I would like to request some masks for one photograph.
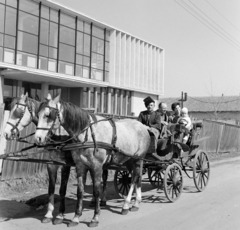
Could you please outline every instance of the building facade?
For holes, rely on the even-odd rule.
[[[150,96],[157,101],[163,93],[164,73],[164,53],[163,49],[117,29],[86,16],[66,7],[50,1],[16,0],[0,0],[0,103],[4,103],[7,110],[13,98],[27,92],[32,97],[43,101],[48,92],[55,96],[61,93],[61,100],[69,101],[83,108],[92,108],[97,112],[124,115],[136,115],[144,109],[143,100],[146,96]]]

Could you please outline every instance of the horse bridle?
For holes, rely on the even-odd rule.
[[[49,108],[50,110],[49,117],[48,115],[49,119],[53,120],[53,122],[50,128],[37,127],[36,130],[48,130],[48,132],[46,136],[46,140],[48,140],[52,141],[51,136],[53,132],[53,128],[57,119],[58,117],[58,119],[61,125],[61,122],[62,124],[60,117],[60,113],[57,105],[56,103],[56,108],[52,107],[48,105],[45,106],[45,108]]]
[[[10,129],[12,135],[15,133],[13,132],[16,128],[17,134],[17,138],[19,138],[20,134],[20,132],[18,128],[18,126],[20,123],[25,113],[26,109],[27,108],[30,114],[32,119],[31,120],[33,119],[32,109],[29,107],[28,103],[24,104],[23,104],[19,102],[18,102],[14,105],[18,105],[17,106],[17,107],[14,111],[12,115],[16,118],[19,119],[17,123],[15,125],[10,122],[8,122],[6,123],[13,127],[11,130]],[[24,107],[24,110],[19,107],[18,106],[19,105],[20,105]],[[25,127],[24,125],[23,127]]]

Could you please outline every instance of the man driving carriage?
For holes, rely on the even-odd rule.
[[[155,101],[149,96],[143,100],[146,108],[147,108],[147,110],[140,112],[138,119],[140,122],[147,126],[149,126],[149,131],[154,134],[155,138],[158,139],[160,133],[161,127],[161,119],[160,114],[154,111],[155,103]]]

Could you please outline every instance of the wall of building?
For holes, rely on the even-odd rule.
[[[163,95],[163,81],[164,77],[163,72],[163,65],[164,51],[160,48],[139,39],[125,33],[117,30],[112,30],[110,36],[110,76],[109,81],[112,85],[123,87],[135,91],[151,92],[152,94]]]

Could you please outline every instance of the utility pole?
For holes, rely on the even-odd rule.
[[[181,103],[181,108],[183,108],[183,102],[186,101],[187,101],[187,93],[185,93],[181,92],[181,99],[179,100]]]

